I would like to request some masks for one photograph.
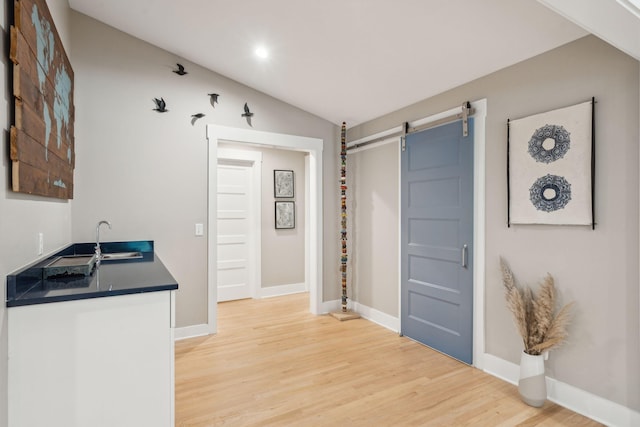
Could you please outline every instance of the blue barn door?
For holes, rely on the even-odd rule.
[[[407,135],[402,155],[401,186],[401,323],[402,334],[468,364],[472,364],[473,342],[473,129],[473,119],[469,119],[469,136],[463,136],[461,120],[459,121]]]

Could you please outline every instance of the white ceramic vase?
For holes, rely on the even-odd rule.
[[[546,390],[544,361],[547,353],[540,355],[532,355],[528,354],[523,351],[521,358],[520,369],[520,374],[518,386],[519,393],[524,402],[531,406],[537,407],[541,407],[546,400],[547,395]]]

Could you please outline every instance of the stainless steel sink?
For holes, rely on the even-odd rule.
[[[143,254],[140,252],[119,252],[115,253],[102,253],[101,260],[104,261],[115,260],[119,260],[138,259],[143,258]]]
[[[74,276],[79,275],[86,276],[90,275],[96,262],[96,256],[92,254],[93,255],[76,255],[58,256],[52,260],[43,267],[44,277],[45,279],[55,277]]]

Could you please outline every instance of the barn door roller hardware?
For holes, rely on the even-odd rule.
[[[456,121],[462,119],[463,133],[464,137],[468,136],[468,118],[474,114],[475,110],[468,101],[467,101],[462,104],[461,108],[461,112],[433,121],[429,122],[425,124],[413,127],[407,127],[406,133],[409,134],[422,131],[431,128],[441,125]],[[409,125],[405,123],[407,126]]]
[[[462,104],[462,118],[463,132],[463,136],[466,137],[468,136],[468,118],[469,114],[473,114],[471,112],[471,106],[469,102],[468,101]]]
[[[402,151],[406,151],[406,136],[413,133],[418,132],[444,124],[459,120],[462,120],[462,125],[463,137],[469,136],[468,119],[475,114],[475,110],[468,100],[462,103],[460,112],[454,113],[448,116],[433,120],[425,123],[425,119],[414,121],[415,125],[411,126],[409,122],[404,122],[401,126],[390,129],[379,134],[384,136],[375,137],[373,136],[363,138],[352,143],[348,146],[347,150],[351,150],[394,138],[400,137]]]
[[[406,136],[408,132],[409,127],[409,123],[408,122],[404,122],[402,126],[401,144],[403,153],[406,149]]]

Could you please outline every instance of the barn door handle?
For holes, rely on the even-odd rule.
[[[464,244],[461,251],[461,265],[463,268],[467,268],[467,264],[468,248],[467,244]]]

